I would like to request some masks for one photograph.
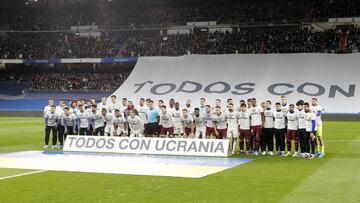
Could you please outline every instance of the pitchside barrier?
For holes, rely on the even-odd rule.
[[[91,136],[85,136],[69,135],[65,142],[64,151],[85,152],[126,153],[131,154],[146,154],[169,155],[205,156],[216,157],[226,157],[230,155],[229,150],[229,140],[205,139],[162,138],[149,138],[115,137]]]

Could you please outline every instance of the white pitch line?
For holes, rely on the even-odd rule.
[[[360,142],[360,140],[326,140],[325,138],[325,143],[328,142]]]
[[[13,175],[10,176],[0,177],[0,180],[8,179],[22,176],[34,174],[44,172],[46,172],[46,170],[41,170],[39,171],[35,171],[24,173]]]

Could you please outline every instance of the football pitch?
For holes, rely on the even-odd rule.
[[[360,202],[360,122],[324,122],[324,136],[326,144],[326,157],[322,159],[308,160],[300,158],[285,157],[251,156],[254,161],[211,175],[201,178],[185,178],[154,176],[124,175],[110,174],[49,171],[41,172],[30,170],[0,168],[0,202],[317,202]],[[43,118],[15,117],[0,117],[0,153],[5,153],[32,150],[42,150],[44,133]],[[236,159],[239,155],[231,157]]]

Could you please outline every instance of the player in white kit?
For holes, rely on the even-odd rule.
[[[228,109],[225,113],[226,120],[227,124],[227,138],[231,140],[230,141],[232,148],[232,154],[235,154],[236,147],[238,136],[239,138],[238,122],[239,114],[234,109],[234,107],[232,103],[230,103],[227,105]]]
[[[294,157],[298,156],[299,153],[298,152],[299,145],[298,138],[298,115],[296,111],[295,110],[295,106],[294,104],[290,104],[289,106],[289,110],[286,115],[288,123],[287,130],[287,134],[286,132],[287,138],[287,155],[290,155],[292,146],[292,141],[294,142],[294,146],[295,148],[293,156]]]
[[[125,136],[125,138],[128,134],[128,128],[126,120],[124,116],[120,111],[119,109],[115,109],[115,114],[112,119],[113,126],[112,130],[112,134],[115,136]]]
[[[195,138],[200,138],[204,139],[206,138],[206,134],[205,121],[204,116],[200,113],[200,109],[199,108],[195,108],[193,117],[195,129]]]
[[[168,135],[168,137],[173,138],[174,136],[174,125],[172,120],[172,116],[171,113],[167,112],[166,106],[164,105],[161,106],[161,111],[159,114],[159,125],[161,126],[160,135],[160,136],[164,138]]]
[[[109,112],[108,111],[107,109],[103,108],[101,110],[101,114],[103,118],[104,122],[104,135],[109,136],[110,136],[112,131],[113,126],[112,117],[113,119],[113,114]]]
[[[210,105],[206,105],[205,108],[204,118],[206,126],[206,129],[205,134],[207,139],[214,138],[216,136],[215,133],[213,119],[214,112],[212,112]]]
[[[247,110],[245,102],[240,105],[239,117],[238,115],[239,133],[239,137],[240,153],[244,152],[244,138],[246,142],[246,154],[249,155],[250,153],[250,140],[251,136],[250,119],[250,112]]]
[[[317,98],[312,98],[311,112],[312,110],[316,116],[316,120],[317,128],[316,135],[318,143],[317,148],[317,155],[320,159],[321,158],[325,156],[325,145],[324,141],[323,136],[322,120],[321,115],[323,112],[323,111],[322,107],[318,105],[318,101]]]
[[[144,126],[139,116],[135,114],[137,113],[136,112],[133,108],[131,111],[130,109],[130,114],[127,119],[127,122],[130,129],[130,137],[144,137],[143,130],[144,130]]]
[[[194,136],[194,129],[193,120],[191,116],[188,112],[187,109],[183,109],[182,112],[182,116],[181,121],[183,129],[184,134],[183,135],[184,138],[193,138]]]
[[[145,129],[147,122],[147,114],[148,108],[145,104],[145,99],[143,98],[141,98],[139,104],[139,105],[136,110],[137,110],[138,114],[138,117],[139,115],[141,121],[142,121],[144,128]]]
[[[172,112],[173,121],[174,125],[174,136],[177,137],[175,136],[181,137],[183,133],[183,129],[181,119],[182,121],[182,109],[181,111],[179,102],[175,102],[175,107],[173,111]]]

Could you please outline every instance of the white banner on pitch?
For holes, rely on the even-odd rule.
[[[163,138],[141,138],[119,137],[109,137],[87,136],[76,136],[72,135],[67,137],[64,147],[64,151],[91,152],[125,153],[136,154],[153,154],[176,155],[203,156],[225,157],[229,155],[229,140],[203,139]]]

